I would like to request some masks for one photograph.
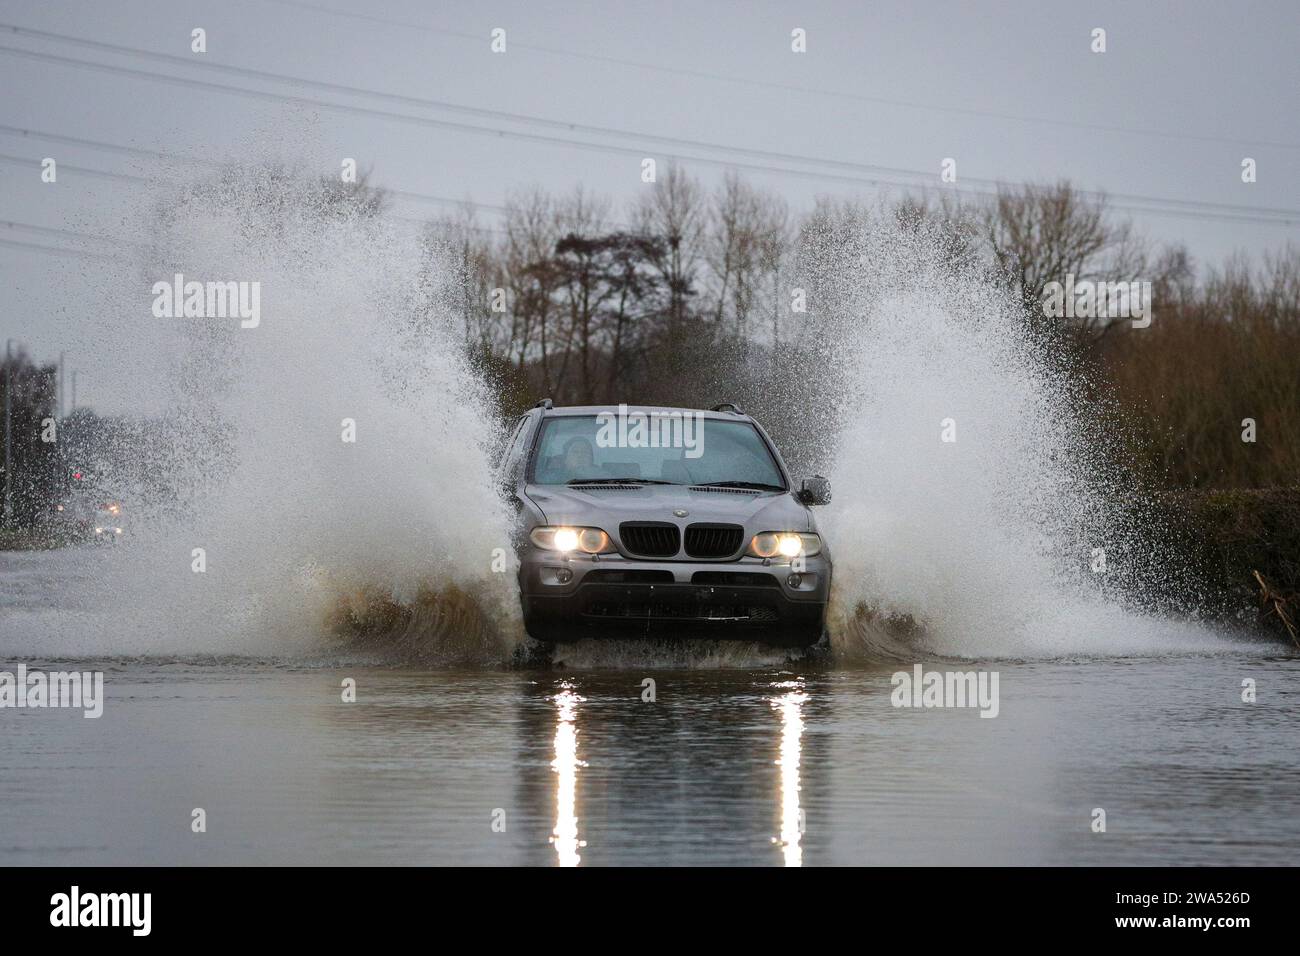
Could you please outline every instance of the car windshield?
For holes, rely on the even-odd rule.
[[[775,460],[757,429],[749,422],[691,418],[687,412],[676,419],[651,419],[647,428],[619,427],[617,416],[556,416],[545,419],[532,463],[529,479],[536,484],[559,485],[592,481],[636,480],[682,484],[730,483],[748,487],[784,490],[786,486]]]

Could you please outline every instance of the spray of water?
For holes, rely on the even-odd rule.
[[[823,521],[836,558],[833,633],[837,654],[912,654],[918,649],[953,656],[1018,657],[1195,651],[1223,645],[1213,632],[1145,610],[1160,603],[1156,593],[1185,580],[1175,555],[1151,556],[1159,530],[1134,525],[1122,498],[1135,491],[1118,472],[1110,440],[1078,379],[1069,375],[1057,336],[1029,321],[1002,281],[945,230],[849,215],[812,236],[820,312],[817,339],[837,343],[824,362],[838,373],[832,482],[837,494]],[[1133,573],[1138,555],[1146,556],[1142,574]]]
[[[113,653],[313,653],[340,641],[427,659],[503,660],[520,635],[505,514],[492,483],[486,450],[494,438],[491,399],[464,358],[446,285],[453,275],[436,247],[317,179],[275,165],[257,165],[155,194],[143,234],[150,238],[138,262],[115,291],[113,342],[131,336],[130,349],[155,357],[151,381],[164,403],[149,453],[156,458],[156,488],[129,503],[133,519],[126,545],[93,584],[100,609],[112,610]],[[151,316],[151,285],[180,273],[186,281],[259,283],[261,320],[253,328],[235,318]]]

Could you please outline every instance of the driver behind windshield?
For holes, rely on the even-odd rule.
[[[590,479],[603,476],[601,471],[596,468],[594,461],[594,451],[589,441],[581,437],[573,437],[564,446],[563,466],[570,479]]]

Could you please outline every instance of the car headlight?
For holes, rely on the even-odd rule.
[[[542,526],[533,529],[530,533],[530,539],[538,548],[563,552],[578,551],[589,554],[596,554],[614,551],[610,538],[602,529],[589,527]]]
[[[767,559],[778,556],[793,558],[799,555],[810,556],[820,553],[821,547],[820,537],[813,533],[783,532],[770,531],[759,533],[752,538],[746,554]]]

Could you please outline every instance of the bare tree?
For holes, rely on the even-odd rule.
[[[788,209],[780,199],[760,192],[742,180],[735,171],[729,171],[715,194],[711,207],[704,256],[714,278],[712,317],[720,333],[733,335],[737,341],[744,342],[750,337],[748,321],[757,301],[765,292],[768,275],[779,272],[784,242],[788,237]]]
[[[706,213],[699,184],[677,165],[671,164],[633,207],[633,215],[638,230],[643,236],[659,238],[662,243],[652,264],[666,292],[666,307],[663,319],[663,335],[668,353],[677,357],[682,352],[692,299],[695,293],[702,237],[706,224]]]
[[[551,199],[538,186],[527,191],[510,195],[506,201],[504,264],[510,308],[510,341],[514,361],[521,372],[531,359],[540,363],[543,390],[550,392],[551,382],[549,362],[549,325],[554,309],[554,294],[560,282],[551,265],[550,258],[560,234],[560,225]]]
[[[1147,273],[1148,245],[1136,234],[1130,221],[1114,222],[1108,217],[1106,198],[1088,199],[1064,181],[1049,186],[1027,185],[1017,189],[1001,188],[994,203],[986,209],[983,222],[984,235],[999,270],[1013,282],[1030,312],[1041,317],[1040,298],[1049,282],[1065,283],[1070,274],[1076,283],[1083,281],[1134,280]],[[1103,315],[1079,317],[1076,326],[1077,335],[1086,340],[1099,338],[1117,323],[1114,317]]]
[[[552,261],[564,291],[568,323],[561,365],[554,384],[557,390],[564,389],[572,355],[577,352],[579,385],[575,391],[581,403],[589,403],[595,377],[593,367],[593,346],[598,336],[598,317],[606,297],[612,293],[605,283],[601,258],[604,248],[598,238],[605,230],[609,209],[609,201],[593,197],[580,185],[558,206],[557,217],[563,237],[556,245]]]
[[[452,268],[454,306],[461,318],[466,348],[478,352],[492,352],[503,347],[496,314],[492,310],[492,290],[500,279],[500,264],[492,244],[489,231],[478,223],[474,207],[467,203],[460,207],[455,214],[430,221],[425,230],[425,241],[430,250],[432,260]]]

